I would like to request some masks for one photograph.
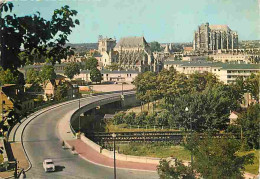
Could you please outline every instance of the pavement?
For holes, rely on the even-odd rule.
[[[83,142],[79,139],[75,139],[77,140],[72,140],[66,141],[70,146],[74,146],[75,147],[75,151],[84,159],[91,162],[101,166],[105,166],[108,167],[113,168],[114,164],[114,160],[108,157],[107,157],[96,151],[88,145]],[[142,163],[136,162],[124,161],[116,160],[116,168],[125,169],[137,170],[146,171],[156,172],[157,165],[155,164]]]

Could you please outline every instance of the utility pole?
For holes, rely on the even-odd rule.
[[[115,143],[116,134],[114,132],[112,135],[113,139],[113,143],[114,153],[114,179],[116,179],[116,157],[115,154],[116,156],[115,151],[115,146],[116,148]]]

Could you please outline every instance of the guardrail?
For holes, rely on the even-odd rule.
[[[70,119],[70,128],[74,136],[76,135],[76,131],[74,129],[71,124],[72,124],[73,120],[77,117],[82,113],[83,113],[82,108],[84,111],[85,112],[94,108],[98,106],[99,106],[121,100],[121,94],[118,94],[116,93],[121,93],[119,92],[114,92],[117,94],[116,96],[109,97],[105,97],[102,99],[98,99],[100,100],[95,101],[92,103],[85,105],[85,106],[78,109],[73,113]],[[124,91],[124,95],[129,96],[127,95],[132,95],[134,94],[134,91],[132,90],[127,90],[129,91]],[[108,93],[103,93],[103,95],[108,94],[115,94],[110,92]],[[85,110],[83,109],[84,107],[85,109]],[[132,91],[133,93],[131,93]]]

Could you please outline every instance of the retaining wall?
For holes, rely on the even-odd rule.
[[[120,154],[117,153],[116,155],[116,159],[119,160],[123,161],[127,161],[143,163],[159,164],[160,158],[147,157],[137,156],[128,155]],[[112,159],[113,159],[114,155],[113,151],[110,151],[106,149],[102,149],[101,151],[101,146],[100,146],[89,139],[83,134],[81,134],[81,140],[85,143],[90,146],[96,151],[103,154],[103,155]]]

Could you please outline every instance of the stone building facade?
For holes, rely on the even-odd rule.
[[[233,50],[238,48],[238,36],[237,32],[233,31],[226,25],[209,25],[209,23],[207,23],[199,26],[197,31],[194,32],[193,50],[198,51],[202,51],[206,52],[218,50]]]
[[[116,52],[113,50],[116,45],[116,40],[111,38],[104,38],[101,36],[98,41],[98,51],[101,56],[101,62],[103,67],[105,67],[114,63],[117,61],[118,56],[117,52]]]
[[[141,72],[145,71],[152,70],[152,54],[149,46],[144,37],[124,37],[119,40],[114,49],[114,51],[118,51],[118,57],[117,61],[123,68],[127,70],[128,69],[136,70]]]

